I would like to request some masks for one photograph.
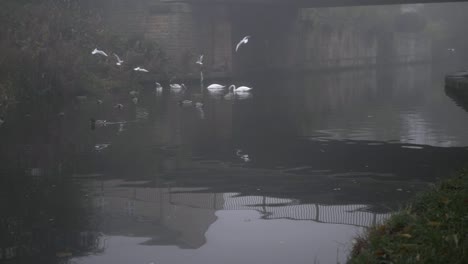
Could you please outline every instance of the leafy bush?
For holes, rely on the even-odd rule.
[[[140,75],[133,73],[131,65],[140,65],[154,72],[158,72],[159,76],[151,75],[151,79],[167,75],[164,69],[167,61],[163,52],[157,44],[139,37],[128,39],[110,34],[105,27],[99,6],[103,1],[54,0],[32,1],[13,1],[9,0],[0,2],[0,22],[2,26],[0,30],[0,100],[11,101],[15,98],[33,100],[43,95],[64,98],[81,94],[99,94],[113,88],[122,89],[141,84],[146,79],[140,79]],[[105,50],[110,57],[92,56],[91,51],[96,47]],[[117,53],[126,63],[121,67],[116,66],[112,52]]]

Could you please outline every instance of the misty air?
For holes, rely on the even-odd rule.
[[[0,264],[295,264],[468,263],[468,34],[468,1],[415,0],[0,0]]]

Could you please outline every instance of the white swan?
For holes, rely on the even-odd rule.
[[[94,55],[98,54],[103,56],[108,57],[108,56],[104,51],[100,50],[99,51],[96,47],[91,53],[93,55]]]
[[[225,85],[217,84],[212,84],[208,86],[207,89],[210,90],[220,90],[225,88],[226,87]]]
[[[239,48],[242,44],[247,44],[249,40],[250,36],[245,36],[237,45],[235,51],[237,52]]]
[[[234,92],[248,92],[252,90],[253,88],[245,86],[241,86],[236,88],[236,86],[235,85],[231,85],[229,88],[229,90],[232,90]]]

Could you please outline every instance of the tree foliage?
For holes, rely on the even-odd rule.
[[[112,53],[116,53],[127,62],[141,65],[164,74],[163,67],[166,63],[164,54],[156,44],[141,38],[124,38],[113,35],[106,29],[102,13],[106,1],[72,0],[44,0],[40,1],[24,0],[7,0],[0,2],[0,54],[0,103],[16,98],[27,99],[34,99],[46,94],[65,99],[69,95],[76,95],[86,93],[100,93],[109,89],[127,87],[134,84],[134,76],[129,66],[117,67]],[[105,50],[110,55],[106,58],[91,55],[91,51],[96,47]]]

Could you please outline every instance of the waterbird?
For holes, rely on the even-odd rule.
[[[195,105],[195,107],[200,108],[201,108],[205,105],[204,104],[200,102],[196,102]]]
[[[225,85],[217,84],[212,84],[208,86],[207,89],[210,90],[220,90],[225,88],[226,87]]]
[[[117,104],[113,107],[118,109],[120,110],[123,109],[124,105],[123,107],[123,104],[119,104],[121,103]]]
[[[108,122],[106,121],[108,120],[95,120],[95,125],[98,126],[106,126]]]
[[[237,156],[245,162],[249,162],[250,160],[250,158],[248,154],[242,154],[242,150],[238,149],[236,151],[236,156]]]
[[[241,45],[246,44],[248,43],[250,36],[246,36],[237,44],[236,48],[236,52],[237,52]]]
[[[120,59],[120,57],[116,54],[114,52],[114,56],[115,56],[117,60],[116,64],[117,66],[121,66],[124,61]]]
[[[179,104],[180,105],[184,107],[193,106],[193,101],[189,100],[182,100],[184,101],[180,101]]]
[[[117,134],[118,133],[122,133],[124,130],[124,123],[120,123],[119,126]]]
[[[199,59],[196,61],[196,64],[203,65],[203,59],[204,55],[200,55]]]
[[[104,52],[105,51],[99,50],[96,48],[90,53],[93,55],[97,55],[95,54],[101,55],[107,57],[109,56]]]
[[[148,73],[149,71],[145,69],[140,67],[136,67],[135,69],[134,67],[134,71],[136,71]]]
[[[134,97],[138,95],[140,93],[138,91],[134,90],[133,90],[129,92],[129,96],[130,95]]]
[[[96,127],[102,127],[107,125],[107,121],[105,120],[97,120],[93,118],[90,118],[90,126],[93,131]]]
[[[132,97],[132,101],[134,104],[138,104],[138,99],[139,98],[135,97],[133,99]]]
[[[181,84],[170,84],[170,88],[174,90],[177,90],[186,89],[186,87],[183,83]]]
[[[109,147],[111,145],[109,144],[96,144],[94,148],[95,148],[95,150],[99,152],[100,151],[101,151]]]
[[[102,104],[104,102],[100,99],[98,99],[97,102],[97,104]]]
[[[241,86],[236,88],[236,86],[234,84],[229,87],[229,90],[232,90],[234,92],[247,92],[253,89],[253,88],[245,86]]]

